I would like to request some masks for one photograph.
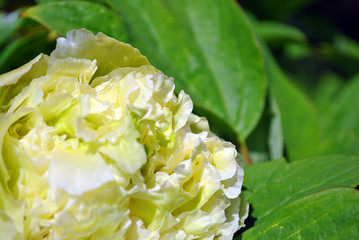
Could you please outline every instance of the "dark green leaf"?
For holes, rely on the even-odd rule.
[[[1,13],[0,16],[0,48],[11,36],[21,25],[23,21],[24,20],[19,18],[19,14],[21,11],[20,9],[9,14]]]
[[[36,3],[39,4],[51,2],[60,2],[75,1],[73,0],[35,0]],[[102,3],[106,0],[75,0],[78,1],[94,2],[101,3]]]
[[[284,19],[294,14],[306,6],[318,0],[293,0],[289,1],[277,0],[258,0],[254,1],[246,1],[246,6],[249,10],[253,11],[256,15],[266,19],[270,18],[271,19]]]
[[[359,73],[359,68],[358,70],[359,62],[359,43],[354,40],[347,37],[343,35],[335,35],[333,43],[323,43],[320,47],[320,54],[324,57],[338,68],[349,76],[355,75],[355,74]]]
[[[287,57],[291,60],[296,60],[300,59],[307,58],[311,57],[312,51],[310,47],[305,43],[289,43],[284,46],[284,50],[286,57]]]
[[[54,2],[67,1],[75,1],[73,0],[36,0],[34,1],[38,4],[41,4],[50,2]],[[102,3],[106,0],[75,0],[78,1],[82,1],[93,2]]]
[[[27,9],[23,14],[23,16],[31,18],[54,30],[64,36],[68,30],[85,28],[95,33],[102,32],[110,36],[123,41],[127,41],[125,30],[122,19],[115,13],[103,5],[91,2],[79,1],[66,1],[62,2],[51,2],[38,5]]]
[[[243,234],[242,240],[249,240],[253,239],[257,240],[264,239],[268,240],[287,239],[357,239],[359,235],[359,191],[349,188],[333,188],[304,197],[281,208],[274,212],[259,224],[250,229]]]
[[[359,61],[359,43],[354,40],[347,37],[343,35],[337,35],[334,40],[334,46],[337,52],[343,55],[350,57]]]
[[[259,122],[256,127],[248,137],[246,143],[250,156],[252,163],[256,163],[260,162],[267,161],[270,159],[268,152],[268,144],[269,120],[271,116],[266,107]]]
[[[270,21],[257,21],[254,25],[256,32],[259,36],[262,39],[271,47],[283,47],[283,45],[292,42],[305,42],[306,38],[304,34],[298,29],[294,27],[280,22]]]
[[[284,153],[283,136],[281,126],[281,122],[279,112],[275,102],[271,98],[267,103],[265,109],[259,122],[254,130],[247,139],[246,143],[249,150],[252,163],[256,163],[266,161],[278,159],[282,158]]]
[[[37,33],[29,35],[18,39],[12,42],[3,49],[0,54],[0,74],[4,73],[19,67],[25,64],[41,53],[50,53],[53,49],[55,45],[54,41],[49,41],[47,37],[48,32],[42,32]]]
[[[268,215],[276,209],[304,196],[330,187],[344,186],[353,187],[359,185],[359,157],[356,156],[336,155],[332,156],[315,157],[288,164],[283,160],[257,164],[251,166],[245,167],[245,175],[244,186],[248,189],[244,192],[246,198],[253,208],[253,216],[259,218]]]
[[[263,110],[266,84],[263,62],[259,46],[248,22],[239,6],[233,0],[199,0],[195,1],[189,0],[180,1],[170,0],[149,1],[145,0],[108,0],[115,9],[119,11],[130,26],[134,45],[140,49],[149,59],[152,64],[168,75],[175,77],[177,90],[184,89],[191,97],[195,103],[229,124],[236,132],[243,141],[256,125]]]

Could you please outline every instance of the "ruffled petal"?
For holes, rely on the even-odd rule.
[[[86,192],[94,189],[114,179],[110,170],[99,153],[95,154],[88,153],[89,149],[84,148],[70,149],[63,149],[59,147],[55,149],[51,157],[49,165],[49,184],[52,189],[62,189],[71,195],[78,196]]]
[[[131,46],[131,45],[120,42],[101,33],[98,33],[95,37],[90,31],[83,29],[79,30],[73,30],[67,33],[67,38],[58,38],[56,49],[50,54],[50,59],[65,59],[69,57],[80,59],[97,60],[98,68],[96,75],[99,76],[105,75],[115,69],[123,67],[138,67],[149,64],[147,58],[141,55],[139,51]]]

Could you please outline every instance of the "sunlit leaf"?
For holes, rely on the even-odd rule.
[[[249,240],[253,239],[257,240],[264,239],[268,240],[287,239],[356,239],[359,235],[359,191],[349,188],[333,188],[306,196],[281,208],[274,212],[263,221],[244,233],[241,240]]]
[[[247,189],[245,192],[245,196],[253,208],[253,216],[260,218],[268,215],[276,209],[306,195],[331,187],[343,186],[354,187],[359,184],[359,156],[334,155],[334,156],[315,157],[288,164],[283,160],[279,160],[266,163],[256,164],[251,166],[245,167],[245,178],[244,185]]]
[[[124,28],[122,19],[115,13],[103,5],[94,2],[76,1],[67,1],[59,2],[56,1],[42,4],[31,7],[24,11],[23,16],[31,18],[54,30],[65,37],[67,31],[74,29],[86,28],[96,34],[102,32],[110,36],[123,41],[127,40],[125,28]]]

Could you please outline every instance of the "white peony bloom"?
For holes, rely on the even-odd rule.
[[[173,79],[169,78],[149,64],[147,59],[136,49],[127,44],[119,42],[100,33],[95,36],[89,31],[83,29],[70,31],[65,38],[58,38],[56,49],[48,56],[42,54],[20,68],[0,76],[0,239],[221,239],[232,239],[233,235],[244,223],[249,208],[240,195],[243,178],[243,171],[236,161],[237,153],[233,145],[220,139],[209,132],[207,121],[191,113],[193,105],[190,97],[182,91],[176,97]]]

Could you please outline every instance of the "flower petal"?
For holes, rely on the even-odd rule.
[[[16,233],[16,229],[11,219],[0,209],[0,239],[5,240],[13,240]]]
[[[120,42],[101,33],[98,33],[95,37],[90,31],[83,29],[78,30],[73,30],[67,33],[67,38],[58,38],[56,49],[51,53],[50,58],[63,59],[70,57],[80,59],[84,58],[92,61],[96,58],[98,66],[98,69],[96,73],[97,76],[105,75],[115,69],[122,67],[138,67],[149,64],[147,58],[142,55],[139,51],[131,46],[131,45]]]
[[[56,148],[50,159],[49,170],[49,183],[51,188],[56,189],[63,189],[71,195],[78,196],[86,192],[94,189],[114,179],[111,171],[102,158],[100,154],[89,154],[86,149],[82,148],[74,149],[66,149]]]

